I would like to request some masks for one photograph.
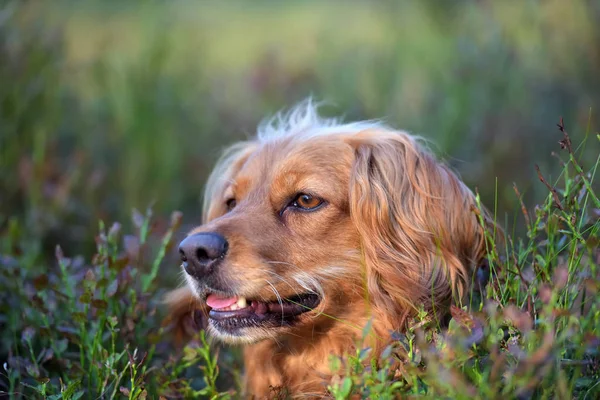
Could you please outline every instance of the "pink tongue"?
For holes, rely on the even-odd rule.
[[[206,301],[207,305],[212,308],[219,309],[227,307],[237,302],[238,298],[236,297],[219,297],[219,296],[215,294],[211,294],[207,297]]]

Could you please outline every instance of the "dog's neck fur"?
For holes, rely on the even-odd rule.
[[[301,394],[301,398],[322,398],[332,377],[338,372],[330,369],[331,357],[352,354],[357,345],[364,347],[372,347],[374,351],[379,351],[379,344],[374,335],[369,335],[364,343],[358,343],[362,333],[361,327],[367,326],[368,318],[365,316],[357,316],[350,325],[331,320],[327,323],[326,317],[314,325],[305,327],[302,332],[276,339],[265,340],[255,344],[246,346],[244,350],[245,368],[245,381],[246,397],[251,398],[272,398],[279,392],[295,395]]]

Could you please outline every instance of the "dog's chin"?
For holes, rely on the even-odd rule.
[[[306,293],[288,298],[272,301],[264,301],[248,300],[244,307],[234,306],[220,309],[212,308],[208,314],[208,333],[215,338],[229,344],[248,344],[275,337],[292,329],[306,319],[319,312],[315,309],[319,306],[321,298],[315,293]]]
[[[253,344],[268,339],[276,338],[280,333],[281,329],[243,328],[236,332],[236,334],[232,334],[223,331],[216,327],[210,322],[207,328],[208,335],[213,338],[229,345],[244,345]]]

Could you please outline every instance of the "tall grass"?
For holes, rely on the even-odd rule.
[[[477,188],[481,203],[494,206],[496,221],[508,230],[504,241],[489,231],[489,261],[476,273],[477,282],[487,282],[481,294],[475,291],[468,307],[454,308],[449,330],[441,332],[425,313],[376,361],[366,348],[332,364],[340,373],[328,384],[332,397],[389,398],[402,395],[436,398],[599,398],[599,212],[597,182],[599,145],[590,108],[600,101],[599,9],[596,3],[578,0],[569,2],[418,2],[350,3],[341,8],[330,3],[227,3],[211,6],[187,3],[52,3],[5,1],[0,7],[0,203],[0,390],[10,398],[74,398],[239,397],[240,359],[236,351],[210,349],[202,336],[183,352],[173,350],[160,301],[166,289],[175,286],[178,274],[172,248],[186,227],[199,221],[199,193],[220,146],[249,135],[260,118],[311,94],[334,103],[327,111],[335,115],[345,110],[349,119],[386,117],[392,125],[428,135],[471,187]],[[573,125],[570,138],[552,126],[558,114]],[[273,394],[285,398],[286,388],[274,388]],[[154,212],[133,212],[152,204]]]
[[[585,169],[561,119],[563,171],[557,182],[550,182],[539,169],[539,178],[550,194],[531,213],[523,206],[527,232],[525,237],[508,236],[501,241],[494,230],[486,230],[489,258],[474,275],[475,290],[468,305],[451,308],[452,317],[448,329],[440,329],[433,317],[422,311],[407,332],[396,333],[394,342],[376,359],[367,348],[331,361],[331,369],[336,372],[328,387],[331,398],[342,399],[357,395],[363,398],[395,398],[403,394],[429,398],[597,398],[600,394],[600,217],[600,201],[594,187],[600,156],[600,135],[589,136],[588,150],[596,153],[596,163]],[[157,269],[172,243],[172,236],[181,223],[182,215],[174,212],[169,226],[161,228],[150,223],[151,213],[133,213],[134,234],[123,236],[120,223],[108,228],[100,221],[93,257],[67,257],[57,245],[55,265],[35,262],[28,252],[26,229],[14,218],[0,237],[2,247],[0,291],[1,353],[3,357],[2,392],[11,398],[43,397],[61,399],[127,397],[131,399],[171,397],[239,398],[239,359],[226,351],[218,364],[218,351],[207,344],[203,332],[184,351],[173,351],[168,327],[164,325],[160,300],[164,292],[157,281]],[[472,211],[483,227],[493,226],[475,206]],[[273,388],[273,397],[287,398],[286,388]]]

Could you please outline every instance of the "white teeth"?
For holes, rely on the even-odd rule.
[[[244,297],[240,297],[237,301],[237,302],[229,306],[218,309],[220,311],[233,311],[241,309],[246,308],[248,304],[246,299]]]
[[[240,297],[237,302],[237,303],[232,306],[237,306],[236,310],[237,309],[241,309],[247,307],[247,302],[245,298],[244,297]]]

